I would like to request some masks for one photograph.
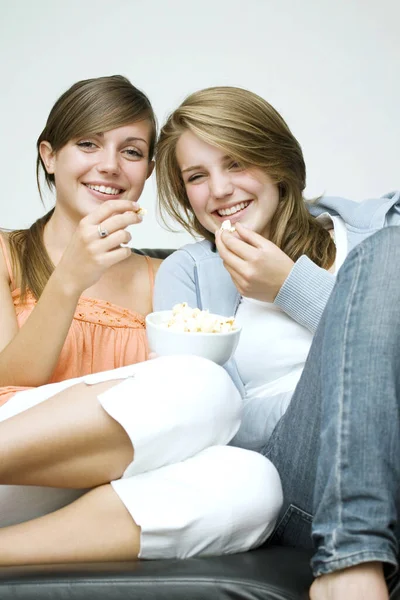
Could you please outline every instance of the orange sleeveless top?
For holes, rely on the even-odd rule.
[[[57,382],[144,361],[148,358],[148,348],[145,327],[145,319],[143,315],[109,302],[88,297],[81,296],[78,302],[72,323],[68,333],[57,364],[49,383]],[[21,328],[36,305],[36,298],[28,291],[25,301],[21,305],[20,296],[20,289],[16,288],[7,249],[4,240],[0,234],[0,243],[5,259],[13,289],[12,294],[18,324]],[[0,406],[9,400],[16,392],[28,389],[27,387],[7,386],[0,389]],[[147,261],[151,291],[154,284],[154,275],[150,257],[145,257]]]

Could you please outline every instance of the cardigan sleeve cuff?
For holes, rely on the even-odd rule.
[[[307,256],[303,255],[297,260],[275,299],[274,303],[296,321],[307,328],[314,333],[317,327],[336,280],[335,276],[324,269],[320,268],[312,261]]]

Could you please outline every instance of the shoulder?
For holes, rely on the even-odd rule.
[[[157,270],[161,264],[165,259],[161,258],[149,257],[149,258],[154,270]]]
[[[180,272],[189,275],[193,272],[195,263],[193,257],[182,248],[173,252],[173,253],[163,260],[159,266],[157,272],[157,279],[172,275],[177,276]]]
[[[195,243],[187,244],[180,249],[181,251],[186,253],[191,256],[194,261],[200,261],[204,259],[212,259],[218,257],[218,253],[216,252],[215,245],[205,239]]]
[[[164,259],[159,258],[149,257],[148,259],[150,262],[154,275],[155,276],[157,274],[158,270]]]
[[[0,228],[0,276],[2,280],[7,281],[8,286],[11,282],[9,270],[10,266],[10,259],[9,232],[5,231]]]
[[[158,270],[164,259],[148,256],[147,254],[143,253],[132,252],[128,258],[125,264],[129,265],[130,273],[133,267],[136,271],[138,268],[145,273],[149,272],[149,267],[153,272],[154,276],[157,274]]]
[[[156,281],[156,290],[166,290],[173,285],[180,285],[194,289],[196,288],[198,283],[196,273],[202,260],[211,255],[212,257],[211,243],[204,241],[186,245],[175,251],[163,260],[158,270]]]
[[[164,260],[161,268],[165,268],[164,265],[172,265],[193,266],[202,261],[211,259],[218,258],[218,253],[214,251],[213,245],[205,239],[196,243],[186,244],[174,252]]]
[[[177,303],[185,301],[191,306],[195,306],[201,309],[208,309],[212,312],[229,316],[233,313],[237,302],[238,293],[228,272],[224,267],[221,259],[213,244],[207,241],[197,243],[184,246],[165,259],[159,269],[156,280],[154,299],[155,310],[161,310],[172,306]]]
[[[370,198],[360,201],[356,201],[340,197],[332,197],[328,196],[320,198],[317,202],[307,203],[308,209],[312,215],[317,216],[324,212],[342,217],[346,224],[353,228],[369,231],[379,229],[387,225],[389,220],[393,220],[393,224],[400,224],[400,191],[388,193],[378,198]]]
[[[0,238],[2,247],[4,244],[9,252],[9,248],[10,242],[9,244],[10,231],[6,230],[5,230],[0,227]],[[4,252],[3,250],[2,255]]]

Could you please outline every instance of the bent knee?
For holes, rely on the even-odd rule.
[[[227,446],[215,446],[206,449],[189,459],[160,469],[127,479],[113,482],[113,486],[135,521],[142,528],[140,558],[149,559],[220,555],[241,552],[262,544],[272,532],[282,503],[282,491],[279,476],[274,466],[263,456],[254,452]]]
[[[283,503],[283,495],[280,477],[274,465],[266,458],[257,452],[234,447],[221,447],[214,449],[209,449],[213,455],[213,461],[223,467],[225,474],[219,482],[220,494],[219,512],[230,511],[232,528],[231,552],[238,552],[259,546],[268,539],[273,530]],[[216,517],[222,523],[222,514]]]

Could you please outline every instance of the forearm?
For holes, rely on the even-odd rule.
[[[56,270],[50,278],[40,299],[26,322],[11,341],[0,354],[0,386],[16,385],[34,387],[48,383],[57,363],[59,356],[72,321],[79,296],[75,290],[70,289],[64,284]]]
[[[317,327],[335,283],[335,276],[318,266],[305,256],[302,256],[295,264],[293,268],[275,299],[274,303],[295,320],[306,327],[314,333]]]

